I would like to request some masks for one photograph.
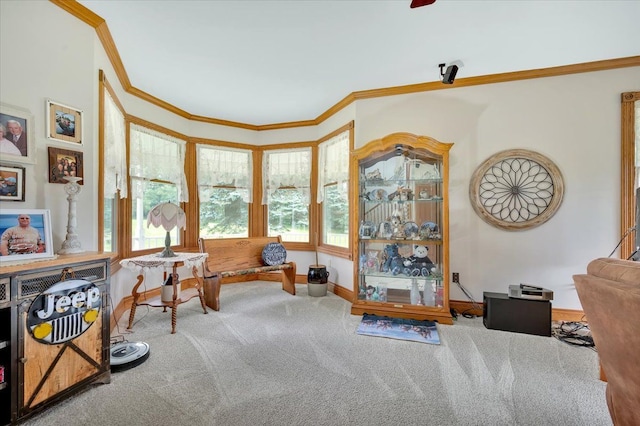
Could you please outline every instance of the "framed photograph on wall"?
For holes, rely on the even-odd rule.
[[[25,195],[24,191],[25,183],[25,168],[23,167],[6,165],[0,165],[0,201],[25,201]]]
[[[68,150],[50,146],[48,149],[49,157],[49,183],[57,183],[64,184],[68,182],[64,179],[67,176],[72,176],[83,177],[83,153],[78,151]],[[78,184],[83,185],[82,180]]]
[[[82,145],[83,114],[82,110],[47,99],[46,102],[46,122],[47,136],[49,139]]]
[[[3,103],[0,103],[0,154],[3,160],[6,161],[35,164],[36,160],[33,126],[34,128],[34,121],[33,117],[29,111],[21,108]]]
[[[5,263],[25,260],[50,258],[54,258],[50,213],[49,209],[3,209],[0,213],[0,264]]]

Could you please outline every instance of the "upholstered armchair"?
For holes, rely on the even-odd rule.
[[[614,426],[640,426],[640,262],[605,258],[592,260],[588,265],[586,274],[574,275],[575,285],[600,358],[601,366],[608,382],[606,392],[607,403]]]

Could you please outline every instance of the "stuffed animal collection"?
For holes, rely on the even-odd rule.
[[[394,244],[385,245],[384,249],[385,261],[382,267],[382,272],[390,272],[394,275],[397,275],[403,272],[404,266],[404,261],[402,257],[399,253],[399,248],[398,244]]]
[[[403,263],[404,267],[403,271],[405,275],[414,276],[421,276],[426,277],[436,270],[435,265],[428,256],[428,247],[423,245],[414,245],[413,254],[409,257],[405,259]]]

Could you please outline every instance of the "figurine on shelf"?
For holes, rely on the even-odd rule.
[[[404,260],[404,269],[403,271],[405,275],[414,276],[421,276],[426,277],[436,270],[435,266],[428,256],[428,247],[423,245],[414,245],[413,255]]]
[[[359,256],[359,270],[361,274],[364,274],[366,271],[367,259],[367,255],[363,254]]]
[[[378,290],[379,301],[383,301],[383,302],[387,301],[386,288],[382,286],[380,286],[379,285]]]
[[[365,270],[366,273],[374,273],[379,272],[380,268],[380,263],[378,259],[378,251],[369,251],[367,255]]]
[[[411,189],[402,186],[397,188],[397,190],[392,193],[388,196],[389,201],[409,201],[413,200],[413,193]]]
[[[381,173],[379,169],[376,169],[372,171],[365,174],[365,179],[368,180],[381,180],[383,179]]]
[[[405,238],[408,239],[412,239],[416,240],[419,239],[419,235],[418,237],[419,230],[418,226],[415,222],[409,221],[404,224],[404,230]]]
[[[368,300],[375,300],[375,301],[379,300],[379,295],[376,288],[370,285],[368,285],[366,291],[366,295],[365,299]]]
[[[394,275],[399,275],[402,271],[404,266],[403,263],[403,259],[399,253],[399,248],[398,244],[390,244],[386,245],[384,249],[385,259],[384,263],[382,267],[382,272],[390,272]]]
[[[388,239],[393,235],[393,232],[391,223],[387,221],[384,221],[379,224],[379,226],[377,234],[379,238]]]
[[[406,236],[404,230],[404,222],[400,214],[394,213],[391,218],[392,234],[392,238],[397,239],[405,239]]]
[[[362,221],[359,231],[359,235],[361,239],[368,239],[375,238],[376,230],[376,226],[372,223],[374,222],[366,221]]]
[[[419,237],[422,239],[440,239],[440,234],[438,230],[438,225],[433,222],[428,221],[421,224],[419,231]]]

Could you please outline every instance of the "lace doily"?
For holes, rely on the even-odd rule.
[[[138,272],[144,271],[157,268],[172,268],[175,263],[183,262],[186,267],[191,268],[195,266],[199,268],[204,262],[208,256],[208,253],[180,253],[176,252],[174,257],[159,257],[159,254],[150,254],[127,259],[120,260],[120,265],[128,269]]]

